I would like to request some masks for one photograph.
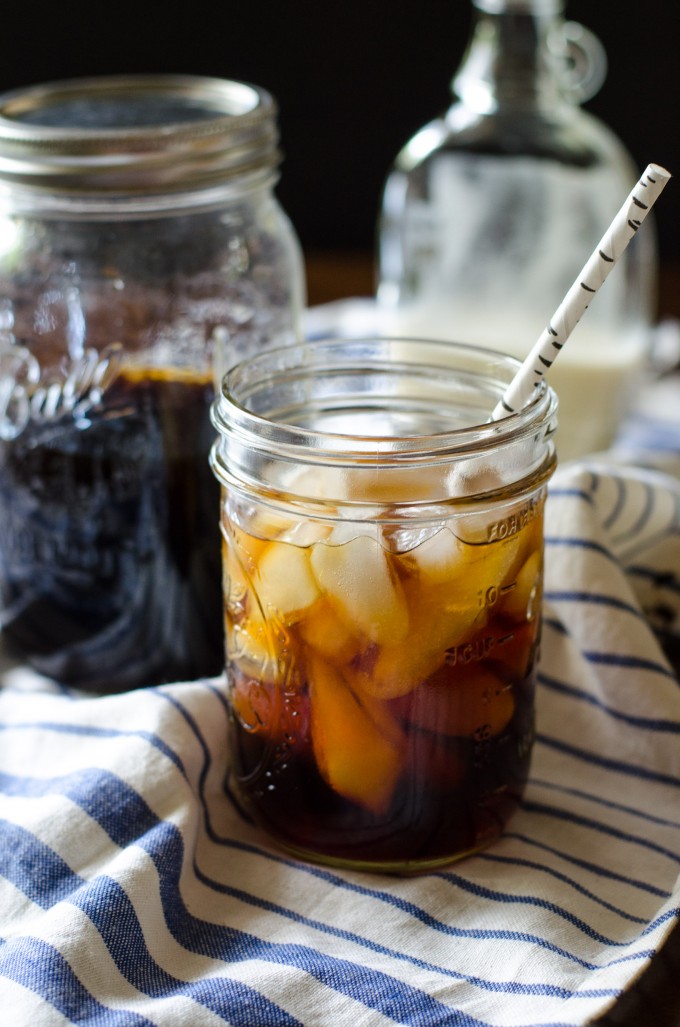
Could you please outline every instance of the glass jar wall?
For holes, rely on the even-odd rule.
[[[304,296],[301,255],[294,231],[273,194],[279,160],[274,100],[264,91],[241,83],[190,77],[163,76],[82,80],[36,87],[0,97],[0,619],[3,640],[45,674],[80,688],[109,691],[218,673],[223,663],[217,487],[207,465],[212,433],[208,414],[216,382],[230,364],[269,345],[295,340]]]
[[[361,869],[407,873],[439,866],[485,846],[497,838],[520,800],[527,777],[533,740],[534,690],[541,621],[544,499],[555,464],[556,397],[544,382],[518,414],[490,423],[489,415],[517,371],[518,362],[490,350],[419,340],[334,338],[270,351],[229,371],[213,411],[218,434],[211,461],[221,486],[228,697],[231,709],[228,790],[283,848],[307,859]]]

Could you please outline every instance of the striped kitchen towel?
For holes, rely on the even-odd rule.
[[[190,1027],[294,1025],[455,1025],[459,1027],[560,1027],[593,1023],[649,965],[680,917],[680,691],[677,678],[680,631],[680,482],[665,452],[665,469],[627,464],[632,452],[629,438],[624,453],[564,466],[552,480],[546,518],[546,606],[537,708],[538,728],[531,778],[523,803],[499,843],[472,858],[413,879],[320,868],[284,855],[239,816],[224,794],[226,705],[220,681],[197,681],[102,698],[83,698],[57,690],[21,668],[6,670],[0,697],[0,1024],[10,1027],[75,1024],[91,1027]]]

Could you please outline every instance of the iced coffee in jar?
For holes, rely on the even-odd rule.
[[[303,299],[302,261],[295,233],[274,195],[279,163],[276,103],[266,91],[240,82],[191,76],[105,76],[36,86],[0,95],[0,625],[3,645],[49,677],[78,688],[104,692],[220,674],[224,663],[217,486],[207,460],[213,436],[209,410],[225,366],[275,343],[294,341]]]
[[[519,365],[512,358],[464,345],[368,339],[319,341],[278,349],[234,368],[225,379],[212,416],[219,433],[211,463],[220,483],[224,605],[230,718],[228,791],[289,852],[332,865],[401,872],[437,867],[487,845],[499,835],[521,798],[529,770],[534,730],[534,686],[541,625],[544,502],[555,459],[556,400],[544,383],[522,412],[489,424],[490,414]]]

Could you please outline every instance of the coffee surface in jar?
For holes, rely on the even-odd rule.
[[[82,80],[0,96],[0,613],[3,640],[39,670],[67,684],[102,692],[218,674],[223,662],[217,486],[208,467],[214,385],[227,365],[268,345],[295,338],[302,301],[301,259],[295,235],[273,194],[278,162],[275,103],[263,90],[228,81],[167,76]]]

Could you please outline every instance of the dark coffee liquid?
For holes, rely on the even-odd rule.
[[[515,713],[507,727],[498,737],[486,738],[482,730],[472,738],[455,738],[433,730],[411,727],[407,717],[401,722],[409,737],[402,772],[387,808],[378,815],[335,793],[321,777],[308,737],[304,733],[309,720],[309,690],[303,685],[296,710],[304,731],[300,738],[290,734],[275,743],[258,732],[247,732],[233,715],[230,722],[229,750],[233,759],[227,786],[244,809],[288,850],[307,858],[384,869],[444,863],[483,847],[499,835],[520,801],[527,781],[534,729],[533,720],[534,670],[512,687],[517,701]],[[403,712],[423,699],[415,694],[402,703],[388,704]],[[419,690],[427,692],[427,682]]]
[[[0,445],[0,599],[4,639],[40,671],[68,685],[103,692],[219,674],[224,663],[219,532],[219,490],[207,460],[213,433],[208,416],[214,389],[211,380],[156,370],[143,372],[123,371],[106,392],[104,409],[91,411],[76,421],[72,416],[32,421],[17,439]]]

